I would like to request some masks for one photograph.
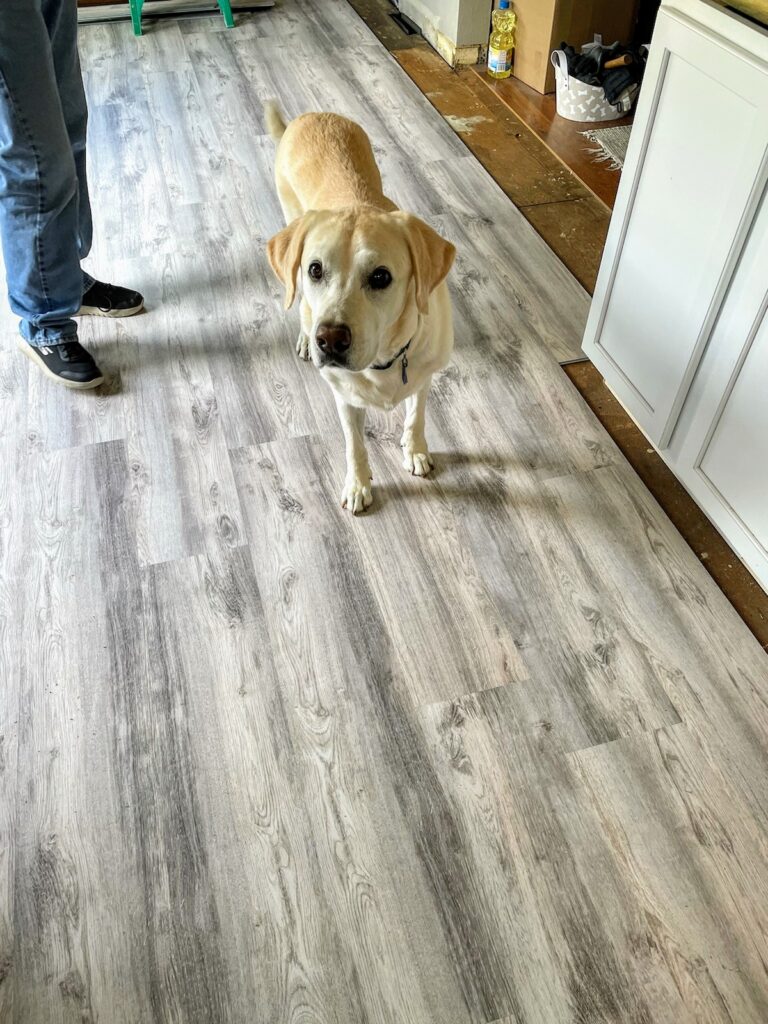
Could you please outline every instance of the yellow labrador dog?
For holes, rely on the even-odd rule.
[[[433,374],[447,364],[453,348],[452,313],[445,279],[455,258],[455,247],[416,217],[400,211],[383,193],[381,179],[368,136],[356,123],[334,114],[305,114],[286,125],[274,103],[265,107],[268,130],[277,142],[276,185],[287,226],[267,243],[269,263],[285,287],[286,309],[292,306],[299,276],[302,290],[301,329],[296,349],[301,357],[312,360],[333,389],[346,442],[347,470],[341,505],[358,514],[372,503],[371,474],[363,435],[367,406],[391,410],[405,399],[406,413],[402,443],[405,469],[418,476],[427,476],[433,465],[424,434],[426,400]]]

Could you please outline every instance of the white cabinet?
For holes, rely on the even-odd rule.
[[[768,200],[768,32],[706,0],[666,0],[659,13],[650,58],[584,340],[584,348],[612,390],[762,584],[768,590]]]
[[[757,218],[713,330],[711,340],[678,421],[667,452],[663,453],[706,513],[721,529],[764,587],[768,590],[768,196],[764,196]]]

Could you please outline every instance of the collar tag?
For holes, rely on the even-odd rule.
[[[403,385],[407,383],[407,365],[408,367],[407,351],[413,339],[411,339],[390,361],[385,364],[374,364],[370,369],[381,370],[387,370],[391,368],[398,359],[402,359],[401,366],[401,373]]]

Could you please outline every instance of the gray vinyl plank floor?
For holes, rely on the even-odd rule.
[[[764,654],[556,365],[577,351],[589,299],[343,0],[312,0],[245,16],[230,33],[217,18],[155,22],[138,41],[127,23],[84,25],[80,46],[91,107],[91,174],[97,234],[91,269],[144,290],[148,312],[131,320],[84,322],[81,334],[110,375],[100,394],[71,394],[48,383],[15,350],[14,318],[0,313],[0,1015],[7,1024],[680,1024],[763,1024],[768,1016],[768,665]],[[450,282],[457,329],[456,357],[435,383],[427,420],[438,471],[428,482],[404,475],[398,455],[400,415],[370,417],[369,442],[377,505],[358,520],[339,509],[344,449],[329,389],[293,352],[297,323],[267,265],[263,244],[281,225],[260,103],[275,95],[290,114],[327,107],[357,118],[370,132],[391,196],[441,229],[459,248]]]

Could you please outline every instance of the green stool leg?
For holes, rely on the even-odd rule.
[[[139,36],[142,34],[141,23],[141,11],[143,4],[143,0],[130,0],[131,17],[132,19],[134,35]]]
[[[224,18],[225,24],[228,28],[234,27],[234,21],[231,7],[230,0],[218,0],[218,5]]]

